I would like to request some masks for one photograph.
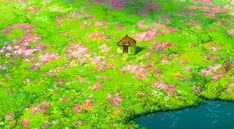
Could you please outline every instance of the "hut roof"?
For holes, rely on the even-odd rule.
[[[126,41],[127,42],[131,45],[135,45],[136,44],[136,40],[135,40],[127,35],[121,39],[117,44],[119,45],[123,45]]]

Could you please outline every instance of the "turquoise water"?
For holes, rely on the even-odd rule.
[[[188,108],[181,110],[177,111],[161,112],[146,116],[143,116],[134,120],[139,126],[141,128],[143,127],[147,129],[234,129],[234,103],[221,101],[207,101],[205,104],[190,108]]]

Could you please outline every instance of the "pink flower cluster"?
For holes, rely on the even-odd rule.
[[[76,114],[80,114],[82,110],[91,111],[92,109],[93,101],[86,100],[83,104],[79,105],[77,103],[73,108],[73,112]]]
[[[81,29],[85,29],[86,26],[90,26],[91,25],[90,22],[84,21],[80,23],[80,25]]]
[[[143,8],[147,10],[149,10],[160,11],[162,8],[153,4],[147,4],[143,5]]]
[[[103,69],[109,67],[109,64],[105,62],[100,62],[100,65],[99,63],[96,67],[95,65],[96,72],[101,72],[105,70]]]
[[[103,57],[99,56],[95,56],[97,57],[94,57],[92,62],[94,63],[92,64],[99,64],[101,61]]]
[[[12,114],[8,114],[7,116],[6,114],[6,119],[9,120],[13,120],[14,119],[14,115]]]
[[[194,89],[194,93],[197,94],[201,92],[201,87],[195,87]]]
[[[197,9],[200,10],[207,12],[211,12],[212,14],[221,13],[224,11],[220,8],[222,7],[217,6],[213,6],[211,7],[204,5],[206,6],[200,6],[192,5],[194,6],[189,6],[188,9],[195,10]]]
[[[122,100],[121,95],[120,97],[120,93],[116,93],[114,97],[113,98],[111,94],[108,94],[108,100],[111,104],[112,103],[113,106],[117,106]]]
[[[21,125],[22,124],[24,128],[29,128],[30,121],[25,119],[21,121]]]
[[[80,107],[80,105],[76,104],[74,108],[73,107],[73,111],[75,114],[79,114],[81,112]]]
[[[29,57],[31,57],[32,56],[34,52],[39,51],[41,51],[37,48],[39,47],[30,47],[28,43],[22,43],[22,44],[14,46],[2,47],[4,48],[0,49],[0,53],[5,53],[5,56],[8,58],[12,56],[12,55],[26,57],[24,58]]]
[[[28,33],[32,31],[33,26],[29,24],[19,23],[16,24],[11,26],[10,26],[3,31],[4,34],[11,34],[11,32],[15,29],[20,29],[24,31],[26,33]]]
[[[93,90],[97,90],[103,85],[101,83],[99,83],[95,84],[91,89]]]
[[[141,34],[136,35],[137,39],[137,40],[142,41],[148,41],[152,40],[157,36],[163,36],[161,35],[169,33],[173,33],[177,30],[175,28],[167,27],[164,25],[158,23],[154,23],[156,24],[153,24],[149,26],[151,29],[145,32],[139,33]],[[138,23],[134,26],[136,26],[142,29],[146,28],[145,24],[144,26],[144,21],[142,21]]]
[[[35,42],[41,39],[40,37],[35,36],[31,34],[28,34],[22,38],[22,42],[28,43],[31,42]]]
[[[104,45],[99,46],[100,51],[103,53],[107,53],[111,48],[109,48],[106,44],[102,44]]]
[[[146,78],[146,77],[150,75],[150,73],[145,69],[139,66],[133,65],[128,65],[126,66],[121,69],[121,73],[124,73],[126,71],[130,71],[131,73],[135,73],[137,78],[142,79],[142,80]]]
[[[39,56],[40,61],[41,59],[41,64],[45,64],[50,61],[53,60],[60,58],[59,57],[59,55],[58,54],[46,53]]]
[[[215,71],[216,73],[218,69],[223,68],[223,66],[219,64],[217,65],[211,66],[210,65],[209,70],[206,70],[202,69],[201,68],[200,73],[206,76],[209,76],[215,73]],[[212,80],[215,81],[216,81],[221,77],[227,73],[227,71],[225,70],[223,70],[221,71],[216,74],[212,76]]]
[[[19,43],[20,42],[24,43],[35,42],[41,40],[41,38],[37,36],[30,34],[26,34],[25,36],[19,39],[16,39],[12,41],[15,43]]]
[[[164,42],[162,43],[157,43],[153,44],[153,49],[155,49],[157,51],[164,50],[171,46],[172,46],[172,44],[168,42]]]
[[[85,46],[81,44],[77,44],[70,46],[68,50],[69,53],[73,56],[79,59],[77,60],[80,62],[85,62],[90,59],[90,55],[87,48],[83,47]]]
[[[217,65],[211,66],[210,65],[209,70],[202,69],[201,68],[200,73],[206,76],[210,76],[211,74],[215,72],[219,69],[223,67],[223,66],[219,64]]]
[[[126,0],[121,2],[118,1],[120,0],[111,0],[111,5],[114,7],[119,8],[123,8],[125,6],[126,2]]]
[[[30,12],[35,13],[33,14],[38,14],[40,9],[35,7],[36,8],[28,8],[27,11]]]
[[[95,26],[97,27],[105,25],[102,23],[104,22],[95,22]]]
[[[13,51],[16,56],[19,56],[28,57],[32,56],[34,52],[38,51],[37,48],[30,48],[28,43],[24,43],[19,46],[15,46],[14,48],[14,51]]]
[[[216,81],[221,77],[227,73],[227,71],[225,70],[221,70],[223,71],[218,72],[216,75],[212,76],[212,80],[215,81]]]
[[[51,104],[49,103],[42,103],[44,104],[40,104],[32,106],[31,105],[32,111],[32,113],[35,114],[39,112],[44,113],[42,114],[46,114],[48,110],[51,106]]]
[[[137,39],[140,41],[149,41],[155,38],[155,36],[160,36],[162,35],[153,30],[148,30],[150,31],[144,32],[142,33],[137,35]]]
[[[213,4],[212,1],[213,0],[195,0],[195,2],[199,2],[211,5]]]
[[[152,85],[153,88],[158,88],[167,92],[167,94],[171,96],[174,95],[174,90],[176,86],[175,84],[169,85],[165,84],[167,83],[161,82],[154,82]]]

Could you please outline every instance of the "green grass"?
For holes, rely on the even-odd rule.
[[[76,1],[63,1],[59,0],[43,1],[39,0],[29,1],[26,4],[2,0],[0,4],[0,51],[0,87],[0,128],[44,128],[48,127],[53,128],[137,128],[136,124],[132,121],[136,115],[164,110],[177,109],[198,104],[203,102],[203,97],[210,99],[234,100],[233,79],[233,69],[232,67],[234,54],[233,34],[227,34],[233,27],[230,12],[216,14],[216,18],[208,17],[203,10],[189,10],[187,6],[196,5],[192,2],[170,1],[152,2],[163,8],[161,11],[152,11],[144,15],[136,15],[137,9],[131,6],[121,9],[114,8],[105,3],[88,2],[84,0]],[[140,52],[129,56],[117,54],[117,48],[116,43],[127,34],[137,40],[137,46],[143,48]],[[28,34],[39,36],[40,40],[34,42],[30,41],[23,52],[33,49],[33,53],[28,56],[15,54],[24,43],[14,41]],[[34,26],[31,32],[26,32],[21,28],[14,28],[10,34],[5,34],[4,30],[18,23],[23,23]],[[150,40],[142,41],[138,36],[151,30],[163,35],[155,36]],[[155,82],[167,84],[167,88],[175,87],[172,94],[162,88],[152,88]],[[209,70],[217,65],[223,66],[213,71],[211,75],[206,76],[202,74],[201,70]],[[231,2],[214,0],[215,5],[224,6]],[[227,72],[214,82],[214,76],[219,74],[223,69]],[[33,7],[39,8],[38,14],[26,10]],[[160,49],[159,44],[170,43],[171,46]],[[41,58],[45,54],[58,55],[58,58],[49,57]],[[196,94],[194,90],[200,86],[201,91]],[[133,70],[122,71],[129,66]],[[140,22],[144,27],[136,27]],[[97,27],[98,21],[103,25]],[[154,26],[160,26],[158,31]],[[110,50],[103,51],[105,47]],[[100,87],[95,90],[95,85]],[[197,6],[203,6],[200,2]],[[170,32],[172,28],[176,32]],[[118,102],[114,105],[113,100]],[[19,46],[18,50],[13,48]],[[12,49],[8,50],[9,45]],[[13,116],[12,120],[9,115]],[[40,51],[37,47],[41,47]]]

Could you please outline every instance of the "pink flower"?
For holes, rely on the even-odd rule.
[[[165,59],[160,62],[165,65],[167,64],[169,64],[171,63],[167,60]]]
[[[212,4],[212,0],[195,0],[195,2],[199,2],[211,5]]]
[[[162,70],[159,68],[154,68],[154,70],[152,70],[156,73],[158,73]]]
[[[73,107],[73,111],[75,114],[79,114],[81,111],[80,112],[81,106],[76,104],[74,108]]]
[[[8,58],[11,57],[11,53],[6,53],[6,55],[4,55]]]
[[[101,45],[99,48],[103,54],[104,53],[105,53],[109,51],[110,49],[111,48],[107,48],[109,47],[105,44]]]
[[[32,113],[35,114],[39,112],[42,112],[40,113],[46,114],[48,109],[52,106],[51,105],[50,103],[42,103],[44,104],[40,104],[32,106],[31,105],[32,111]]]
[[[111,0],[111,5],[114,7],[119,8],[123,8],[124,6],[124,1],[122,2],[117,1],[119,0]]]
[[[96,56],[98,57],[94,57],[93,62],[93,64],[97,64],[100,63],[100,62],[102,58],[101,56]]]
[[[14,118],[13,114],[8,114],[6,117],[7,120],[13,120]]]
[[[73,56],[78,58],[78,61],[83,62],[85,62],[90,59],[90,55],[87,48],[86,48],[81,44],[77,44],[70,46],[68,50],[69,53]]]
[[[152,68],[152,64],[148,64],[147,63],[146,68]]]
[[[214,6],[216,7],[211,8],[211,11],[214,13],[222,13],[223,12],[220,7]]]
[[[164,50],[171,46],[172,46],[172,44],[168,42],[165,42],[161,43],[155,43],[153,46],[153,48],[157,50],[157,51],[162,50]]]
[[[131,73],[135,73],[137,78],[141,79],[145,79],[145,77],[147,77],[150,73],[145,69],[138,66],[132,65],[128,65],[126,66],[121,69],[121,73],[124,73],[126,71],[130,71]]]
[[[153,83],[152,87],[155,88],[159,88],[165,90],[169,89],[167,88],[169,87],[165,84],[167,83],[161,82],[157,82]]]
[[[192,69],[188,67],[185,67],[185,71],[190,72],[192,72]]]
[[[108,94],[108,100],[111,104],[112,103],[113,106],[117,106],[122,100],[122,99],[119,93],[116,93],[114,97],[111,96],[111,94]]]
[[[168,95],[170,96],[174,95],[174,90],[176,86],[177,85],[173,84],[169,86],[165,83],[163,82],[154,82],[152,85],[153,88],[158,88],[167,92]]]
[[[201,71],[200,69],[200,73],[206,76],[209,76],[213,73],[211,71],[202,69]]]
[[[29,120],[25,120],[27,119],[21,121],[21,122],[24,128],[28,128],[29,126],[29,122],[30,124]]]
[[[27,77],[24,81],[24,83],[30,83],[30,79],[28,78]]]
[[[197,6],[189,6],[188,8],[192,10],[194,10],[198,8]]]
[[[24,56],[31,56],[33,54],[34,50],[32,49],[28,49],[24,52]]]
[[[207,6],[203,6],[201,7],[200,8],[200,9],[206,12],[207,12],[211,9]]]
[[[39,58],[41,59],[41,63],[44,64],[45,64],[51,60],[54,60],[60,57],[59,56],[58,54],[46,53],[47,54],[40,55]]]
[[[157,34],[157,32],[152,30],[148,30],[150,31],[144,32],[142,33],[137,35],[137,39],[140,41],[148,41],[154,39]]]
[[[222,68],[222,65],[218,64],[219,65],[210,66],[209,69],[210,67],[210,71],[215,72],[220,68]]]
[[[36,14],[40,13],[39,12],[39,8],[28,8],[27,10],[28,12],[32,12]]]
[[[61,79],[59,79],[58,83],[59,85],[63,85],[64,83],[65,82]]]
[[[23,30],[26,34],[27,33],[31,32],[31,31],[33,27],[32,25],[21,23],[17,23],[17,24],[10,26],[2,32],[5,34],[11,34],[12,30],[19,29]]]
[[[223,70],[221,71],[217,74],[213,76],[212,75],[212,80],[215,81],[216,81],[225,74],[227,73],[226,70]]]
[[[102,86],[101,83],[98,83],[93,86],[95,87],[92,87],[92,90],[97,90]]]
[[[35,42],[41,39],[40,37],[37,37],[31,34],[27,34],[25,37],[24,36],[22,40],[24,40],[22,41],[26,43],[31,42]]]
[[[153,4],[147,4],[143,6],[145,7],[143,8],[148,9],[158,11],[159,11],[163,8],[157,6]]]
[[[96,27],[103,26],[103,23],[101,22],[95,22],[95,25]]]
[[[227,31],[229,32],[226,32],[230,35],[234,35],[234,29],[233,28]]]
[[[201,87],[195,87],[194,89],[194,93],[197,94],[201,91]]]

